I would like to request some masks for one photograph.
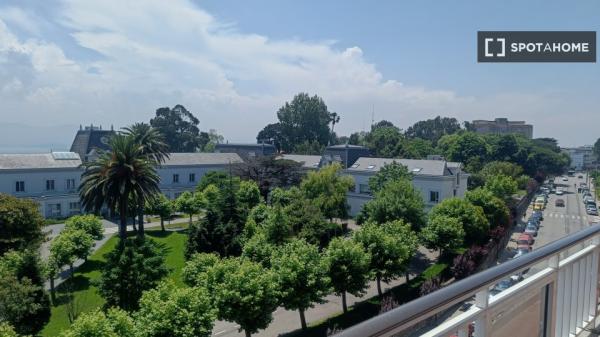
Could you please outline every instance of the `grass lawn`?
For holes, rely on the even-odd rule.
[[[52,307],[50,322],[45,327],[41,332],[41,336],[57,336],[69,326],[67,311],[66,301],[69,288],[71,288],[74,296],[74,303],[78,312],[86,312],[102,306],[104,301],[93,284],[93,281],[100,279],[100,271],[104,263],[103,255],[112,250],[118,241],[116,236],[108,240],[106,244],[97,251],[81,266],[77,269],[73,278],[57,287],[56,297],[56,305]],[[181,278],[181,272],[184,265],[184,246],[187,236],[184,232],[161,232],[160,229],[150,229],[146,231],[146,236],[166,245],[167,251],[166,264],[171,270],[169,276],[177,285],[183,285]]]

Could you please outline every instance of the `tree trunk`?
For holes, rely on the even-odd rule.
[[[139,201],[138,202],[138,226],[139,230],[138,231],[138,235],[140,238],[144,238],[144,221],[143,217],[144,213],[144,203],[143,198],[140,197]]]
[[[243,330],[245,331],[245,336],[247,337],[251,337],[251,333],[247,330]]]
[[[382,294],[381,283],[381,276],[378,274],[376,277],[377,284],[377,288],[378,294],[381,298]]]
[[[55,293],[55,284],[54,277],[50,277],[49,279],[50,283],[50,293],[51,299],[53,304],[55,304],[56,300]]]
[[[307,328],[306,320],[305,315],[304,309],[299,309],[299,312],[301,324],[302,330],[306,330]]]
[[[70,273],[70,274],[71,279],[74,275],[74,269],[73,264],[71,264],[69,265]]]
[[[347,309],[346,292],[344,292],[346,291],[342,292],[342,300],[343,312],[346,313],[347,313],[348,309]]]
[[[132,221],[132,228],[134,232],[137,232],[136,221],[136,216],[137,215],[133,214],[131,219]]]
[[[161,229],[164,233],[165,229],[164,222],[164,218],[162,217],[160,218],[161,222]]]
[[[410,274],[408,270],[405,272],[406,282],[407,284],[410,280]]]
[[[192,216],[194,215],[190,214],[189,215],[189,224],[190,228],[192,224]]]
[[[123,243],[127,236],[127,228],[126,230],[127,225],[126,204],[127,206],[126,201],[121,201],[120,210],[120,221],[119,232],[119,236]]]

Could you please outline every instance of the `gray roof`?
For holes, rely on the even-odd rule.
[[[396,162],[407,167],[409,172],[415,175],[425,175],[438,176],[449,175],[451,174],[447,167],[447,162],[442,160],[432,160],[410,159],[379,158],[378,158],[360,157],[351,167],[347,169],[348,171],[365,172],[377,172],[386,164],[391,164],[392,162]]]
[[[179,166],[202,165],[223,165],[231,163],[234,164],[243,162],[239,155],[235,153],[171,153],[169,157],[162,166]]]
[[[58,153],[28,154],[0,154],[0,170],[25,169],[70,168],[78,168],[82,163],[78,154],[70,152],[62,152]],[[70,154],[65,157],[64,154]],[[66,159],[57,159],[59,158],[68,158]]]
[[[321,160],[321,156],[319,155],[309,155],[287,154],[283,154],[278,157],[278,158],[295,161],[295,162],[302,163],[302,167],[307,168],[318,168]]]
[[[262,147],[270,148],[274,148],[276,147],[272,144],[266,143],[217,143],[219,144],[215,144],[215,148],[224,148],[228,147],[245,148],[264,148]]]
[[[327,149],[339,149],[354,148],[367,149],[366,147],[358,145],[346,144],[337,144],[339,145],[335,145],[327,146]]]

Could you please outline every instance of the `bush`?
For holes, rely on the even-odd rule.
[[[127,239],[119,243],[115,249],[104,256],[106,261],[98,286],[101,295],[105,298],[107,307],[117,306],[128,311],[137,310],[138,302],[143,292],[157,286],[161,279],[169,273],[165,263],[165,254],[164,247],[149,239],[134,238],[136,239]]]

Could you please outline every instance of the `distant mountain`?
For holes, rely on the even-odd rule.
[[[39,126],[34,126],[18,123],[0,123],[0,153],[42,153],[52,151],[68,151],[80,125],[61,125]]]

